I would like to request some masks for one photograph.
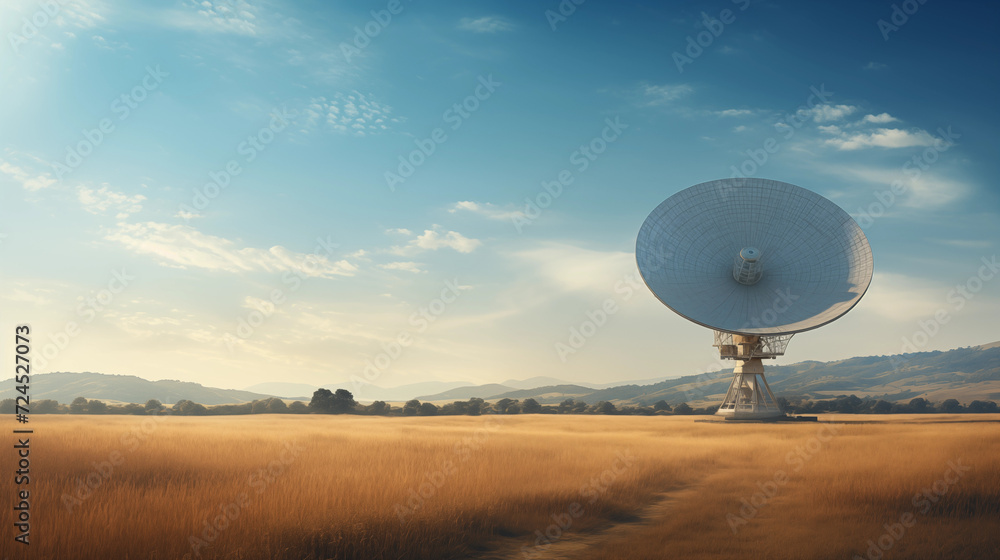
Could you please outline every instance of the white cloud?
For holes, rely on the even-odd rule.
[[[735,127],[734,127],[733,131],[736,132],[743,132],[749,129],[748,128],[748,127],[744,125],[740,125]]]
[[[197,218],[203,217],[203,215],[196,212],[192,212],[184,210],[179,210],[174,217],[180,218],[186,221]]]
[[[95,190],[85,186],[79,186],[77,190],[78,200],[85,211],[94,214],[102,214],[109,210],[115,210],[117,219],[125,219],[131,214],[141,211],[142,207],[142,201],[146,200],[145,196],[140,194],[131,196],[118,192],[112,191],[107,184],[103,184]]]
[[[899,120],[884,112],[877,115],[868,114],[862,119],[862,123],[884,124],[897,121]]]
[[[221,344],[223,340],[223,331],[213,324],[213,317],[204,315],[201,309],[194,311],[177,308],[177,301],[160,301],[147,298],[134,298],[120,302],[116,300],[116,306],[102,310],[102,318],[133,337],[141,339],[155,339],[160,343],[167,339],[185,339],[201,344]],[[248,300],[256,300],[256,298],[248,298],[244,302],[245,307]]]
[[[3,298],[10,301],[25,302],[40,305],[48,305],[52,303],[52,300],[36,293],[32,293],[23,289],[16,287],[5,291]]]
[[[106,39],[104,36],[96,35],[92,37],[95,44],[99,49],[111,51],[126,50],[132,50],[127,42],[122,42]]]
[[[891,168],[884,168],[842,165],[829,165],[825,166],[817,166],[817,170],[855,182],[867,183],[871,188],[870,200],[864,202],[863,207],[876,200],[874,194],[887,190],[894,181],[901,181],[903,185],[902,190],[893,203],[904,207],[920,209],[939,207],[966,196],[973,190],[971,186],[963,182],[943,176],[936,170],[926,170],[916,177],[904,173],[901,167]]]
[[[105,239],[116,242],[135,253],[154,256],[162,265],[180,268],[200,268],[238,273],[264,270],[268,272],[291,271],[310,277],[332,278],[336,276],[352,276],[358,268],[345,260],[332,262],[325,256],[292,252],[281,246],[274,246],[269,249],[251,248],[238,248],[233,241],[203,233],[189,226],[149,222],[132,224],[120,223],[117,228],[105,234]]]
[[[501,17],[495,16],[486,16],[478,18],[462,18],[459,23],[458,28],[463,30],[470,31],[477,33],[494,33],[513,30],[513,26],[510,22]]]
[[[754,112],[750,110],[744,109],[728,109],[720,111],[715,111],[714,113],[719,116],[726,117],[739,117],[752,115]]]
[[[866,70],[881,70],[889,67],[885,64],[873,61],[869,61],[863,68]]]
[[[337,92],[332,98],[322,97],[312,98],[303,112],[303,120],[301,126],[305,129],[317,128],[321,123],[338,132],[364,136],[388,131],[392,125],[403,121],[400,118],[393,116],[391,107],[375,101],[368,95],[354,91],[348,94]]]
[[[199,27],[220,32],[247,35],[257,35],[258,29],[256,8],[244,0],[188,0],[191,7],[196,9],[197,13],[209,23],[208,28],[192,23],[192,27]]]
[[[796,114],[801,118],[808,118],[817,123],[840,120],[857,111],[858,107],[847,105],[837,105],[821,104],[808,109],[800,109]]]
[[[449,231],[442,233],[440,226],[434,225],[432,229],[426,230],[412,239],[404,246],[394,246],[389,249],[389,253],[402,256],[416,254],[426,250],[435,250],[443,248],[450,248],[461,253],[471,253],[482,244],[481,240],[469,238],[455,231]],[[386,230],[386,234],[394,234],[413,235],[409,230],[402,229]]]
[[[625,275],[636,270],[634,253],[618,251],[597,251],[560,243],[546,243],[536,248],[522,251],[512,254],[516,259],[527,262],[535,266],[543,278],[553,284],[561,291],[583,291],[598,294],[613,295],[616,283]]]
[[[461,210],[473,212],[494,220],[510,220],[516,217],[523,217],[523,212],[516,210],[503,210],[490,203],[479,203],[471,201],[461,201],[456,203],[448,210],[451,214]]]
[[[387,270],[395,270],[416,273],[427,272],[421,268],[422,264],[410,261],[400,261],[398,262],[393,262],[380,265],[378,267]]]
[[[858,133],[838,138],[833,138],[826,141],[827,144],[835,146],[840,150],[855,150],[872,147],[897,148],[920,146],[934,146],[936,139],[929,133],[920,129],[909,131],[900,129],[878,128],[874,132],[864,133]]]
[[[78,28],[92,28],[104,22],[106,18],[100,13],[109,11],[104,4],[98,0],[74,0],[71,2],[59,2],[61,9],[54,19],[57,26],[63,27],[67,25],[71,25]],[[76,36],[70,32],[65,32],[69,36]]]
[[[51,174],[46,172],[36,175],[33,174],[20,167],[11,164],[5,161],[0,161],[0,172],[4,173],[20,183],[23,188],[30,191],[37,191],[51,186],[55,184],[56,180],[52,178]]]
[[[827,134],[840,135],[842,134],[842,130],[838,126],[834,125],[821,125],[817,127],[819,131]]]
[[[924,280],[902,274],[875,272],[869,289],[859,308],[895,321],[911,321],[932,316],[944,306],[948,287],[936,285]]]
[[[664,105],[687,95],[693,91],[692,87],[683,83],[678,85],[646,85],[640,90],[646,100],[644,105],[653,106]]]
[[[475,250],[481,244],[480,240],[468,238],[457,232],[453,231],[448,231],[442,235],[438,230],[425,230],[423,234],[419,235],[412,243],[416,246],[423,249],[436,250],[442,248],[450,248],[461,253],[469,253]]]

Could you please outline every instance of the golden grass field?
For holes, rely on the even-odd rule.
[[[736,558],[783,559],[877,557],[868,540],[888,546],[883,558],[1000,558],[1000,416],[827,416],[820,420],[852,423],[728,424],[697,422],[695,417],[515,416],[390,418],[347,416],[264,415],[217,417],[34,416],[31,457],[32,523],[29,547],[13,543],[12,516],[14,456],[10,444],[2,455],[4,510],[3,556],[13,559],[119,559],[532,558]],[[925,487],[933,498],[918,497]]]

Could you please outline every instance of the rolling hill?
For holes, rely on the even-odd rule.
[[[941,351],[923,352],[889,356],[859,357],[830,362],[807,361],[789,365],[767,367],[767,380],[776,396],[826,398],[844,394],[884,399],[890,401],[907,401],[918,396],[937,402],[953,397],[964,403],[976,400],[1000,400],[1000,342],[980,346]],[[662,399],[673,405],[685,402],[690,404],[713,403],[721,400],[732,378],[731,369],[704,374],[686,376],[650,384],[629,384],[588,391],[581,385],[553,385],[515,391],[497,392],[495,385],[484,385],[478,392],[471,388],[463,388],[462,394],[490,399],[509,398],[533,398],[543,404],[552,404],[570,398],[591,404],[608,400],[617,404],[652,404]],[[422,401],[456,400],[450,395],[444,393],[420,397]]]
[[[920,396],[936,403],[952,397],[966,403],[976,400],[1000,400],[1000,342],[980,346],[888,356],[858,357],[830,362],[809,361],[767,368],[767,379],[776,396],[819,399],[851,394],[902,403]],[[350,383],[328,384],[327,389],[345,388],[352,391],[359,401],[383,400],[397,403],[415,398],[423,402],[448,402],[476,397],[492,400],[507,398],[522,400],[532,398],[543,404],[555,404],[569,398],[591,404],[603,401],[648,405],[663,399],[672,405],[687,402],[694,406],[717,403],[727,389],[732,376],[730,369],[705,374],[694,375],[648,383],[642,381],[597,389],[546,377],[497,384],[471,385],[460,382],[422,382],[390,388],[368,385],[356,388]],[[306,384],[272,383],[254,385],[246,390],[220,389],[174,380],[149,381],[136,376],[57,372],[32,376],[31,396],[34,400],[51,399],[67,404],[77,397],[124,402],[143,403],[152,398],[169,405],[184,398],[207,405],[239,403],[276,396],[308,400],[314,387]],[[18,395],[12,378],[0,385],[0,400]]]
[[[78,396],[93,399],[137,403],[143,403],[153,398],[164,404],[172,404],[184,399],[208,405],[215,404],[232,404],[272,397],[268,395],[245,391],[205,387],[197,383],[172,380],[149,381],[133,375],[114,375],[86,372],[77,373],[56,372],[31,376],[31,398],[36,401],[46,399],[56,400],[62,403],[69,403]],[[18,394],[12,378],[4,382],[0,391],[0,399],[13,398]]]

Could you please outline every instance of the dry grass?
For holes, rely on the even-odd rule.
[[[35,416],[32,444],[32,545],[13,547],[9,506],[5,507],[3,550],[13,558],[177,559],[192,554],[191,537],[205,537],[204,526],[233,503],[242,504],[215,539],[200,548],[201,559],[259,559],[524,557],[522,545],[539,557],[554,556],[560,544],[586,542],[572,556],[586,558],[848,558],[861,553],[904,513],[916,510],[916,524],[885,553],[886,558],[995,558],[1000,547],[1000,431],[995,423],[935,423],[927,417],[879,417],[875,423],[843,424],[828,441],[818,441],[819,425],[725,425],[693,422],[694,418],[562,416],[396,418],[277,415],[273,416],[146,419],[148,436],[131,440],[143,418]],[[735,534],[727,518],[781,470],[789,479]],[[913,506],[913,496],[943,478],[951,460],[972,467],[925,514]],[[123,460],[92,494],[68,511],[62,500],[116,450]],[[533,549],[536,530],[544,531],[576,501],[584,511],[550,550]],[[401,522],[396,505],[405,506],[422,484],[427,499]],[[15,470],[11,449],[0,457],[3,473]],[[12,476],[4,476],[3,495],[13,497]],[[650,508],[667,491],[668,501]],[[805,454],[788,460],[799,446]],[[634,456],[626,467],[619,457]],[[606,529],[628,525],[628,532]]]

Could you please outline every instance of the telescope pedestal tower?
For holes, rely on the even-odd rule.
[[[716,344],[720,349],[721,357],[738,361],[734,371],[734,376],[724,400],[716,414],[732,420],[749,419],[763,419],[776,418],[784,416],[765,379],[762,358],[773,358],[777,353],[768,350],[762,342],[761,337],[754,335],[729,335],[733,340],[725,340],[728,344]],[[727,338],[726,333],[717,333],[717,338]]]

